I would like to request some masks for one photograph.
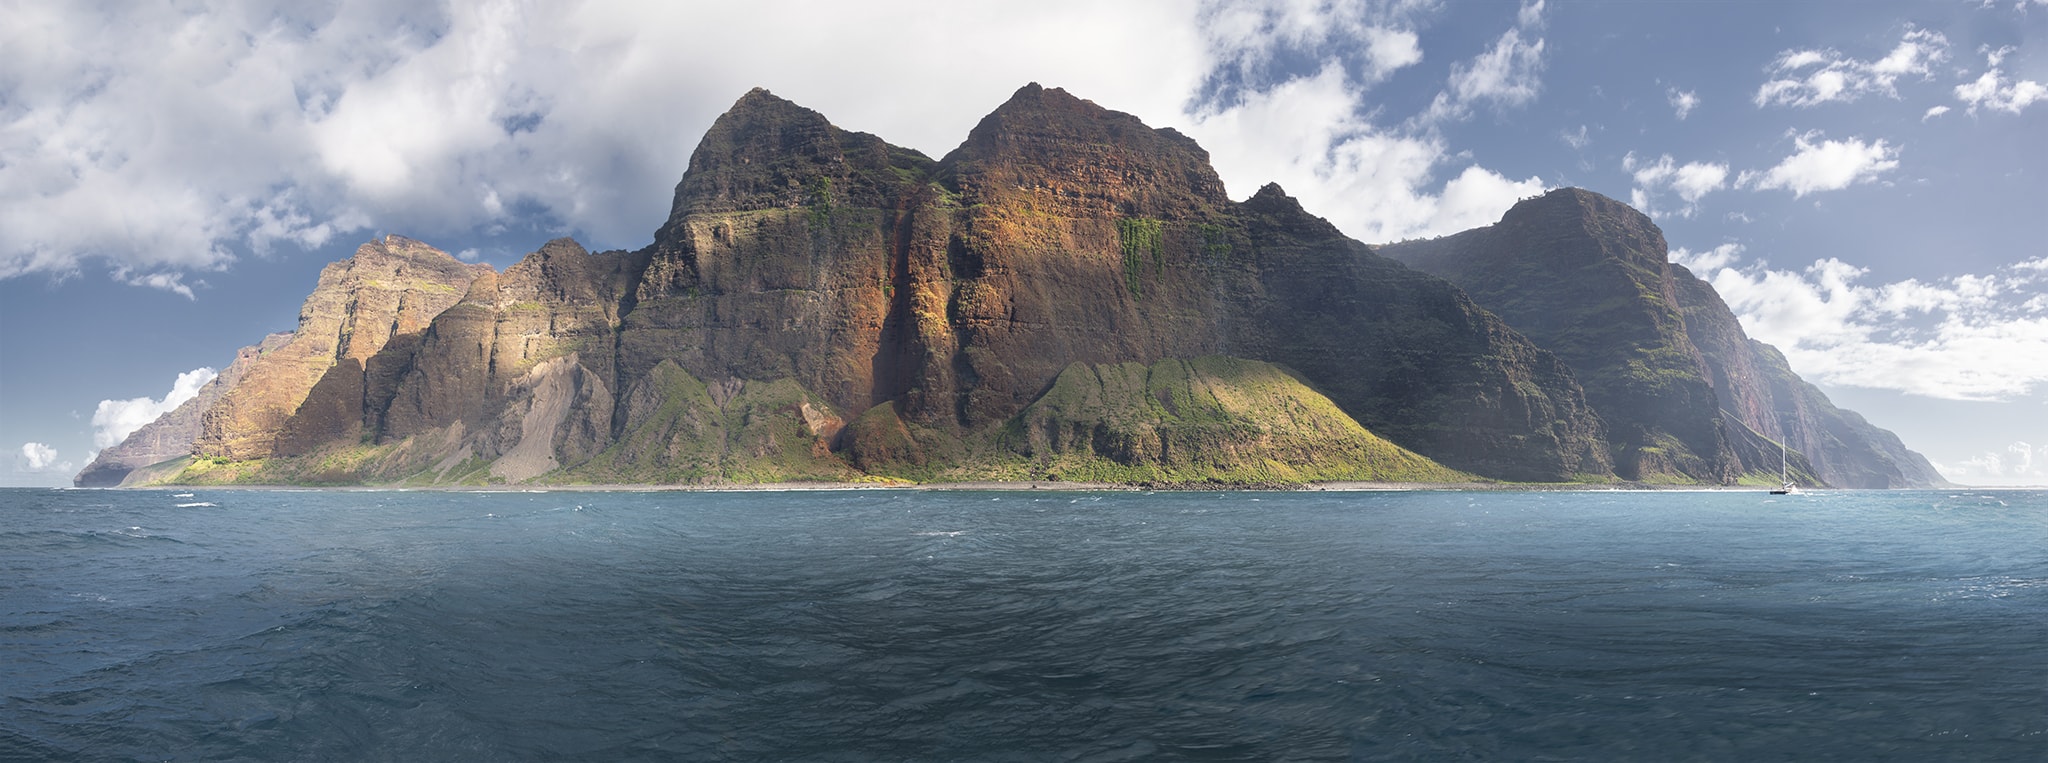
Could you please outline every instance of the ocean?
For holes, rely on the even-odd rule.
[[[1756,492],[964,492],[895,490],[750,492],[114,491],[0,490],[0,760],[1854,760],[2048,760],[2048,491],[1830,491],[1778,499]]]

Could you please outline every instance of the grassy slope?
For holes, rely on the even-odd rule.
[[[1278,485],[1322,481],[1462,482],[1475,480],[1373,435],[1294,375],[1267,363],[1215,356],[1144,364],[1070,365],[1046,393],[1011,421],[961,438],[903,422],[892,402],[873,407],[846,425],[842,453],[827,449],[833,437],[806,421],[832,415],[823,402],[791,381],[751,382],[724,396],[672,363],[662,363],[630,402],[629,428],[618,441],[592,459],[535,479],[540,484],[743,484],[795,481],[919,481],[1044,480],[1168,484]],[[192,461],[167,482],[181,484],[482,484],[489,462],[477,458],[445,471],[392,480],[365,478],[394,448],[388,445],[341,448],[315,456],[247,462]]]
[[[1077,481],[1181,484],[1295,484],[1314,481],[1391,481],[1454,482],[1474,479],[1378,438],[1341,412],[1331,401],[1279,367],[1255,361],[1213,356],[1189,360],[1169,359],[1152,364],[1070,365],[1044,395],[989,438],[964,465],[937,474],[944,479],[1057,479]]]

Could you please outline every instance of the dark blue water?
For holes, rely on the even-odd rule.
[[[395,759],[1021,760],[1608,759],[1665,760],[2041,760],[2048,757],[2048,492],[1846,492],[1773,500],[1756,493],[675,493],[226,492],[0,491],[0,759],[353,760]]]

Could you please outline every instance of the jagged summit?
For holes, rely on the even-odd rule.
[[[1192,140],[1175,131],[1151,128],[1131,114],[1110,110],[1056,88],[1044,88],[1034,84],[1023,87],[972,129],[965,141],[941,160],[940,176],[949,186],[976,200],[1010,200],[1065,215],[1135,215],[1167,219],[1207,218],[1229,203],[1222,181],[1210,164],[1208,153]]]

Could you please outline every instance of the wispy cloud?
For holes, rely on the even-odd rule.
[[[1515,26],[1505,32],[1484,52],[1470,60],[1453,64],[1445,91],[1440,93],[1420,118],[1424,125],[1465,118],[1476,104],[1489,104],[1499,107],[1521,107],[1533,102],[1540,93],[1546,42],[1543,36],[1545,0],[1536,0],[1520,5]]]
[[[1668,253],[1671,262],[1685,267],[1697,274],[1709,275],[1740,260],[1745,250],[1744,246],[1738,243],[1728,242],[1701,252],[1695,252],[1683,247],[1674,248]]]
[[[1718,163],[1690,162],[1680,165],[1668,153],[1653,161],[1640,161],[1632,151],[1623,158],[1623,169],[1631,173],[1636,185],[1632,192],[1632,205],[1647,214],[1656,215],[1661,213],[1658,197],[1667,192],[1675,193],[1684,204],[1673,212],[1684,217],[1691,217],[1696,211],[1699,200],[1707,194],[1727,187],[1729,165]]]
[[[1989,450],[1954,463],[1938,465],[1938,469],[1950,479],[1966,484],[2004,483],[2009,484],[2048,485],[2048,444],[2036,446],[2024,441],[2014,441],[2001,449]]]
[[[1685,120],[1694,109],[1698,107],[1700,100],[1694,91],[1681,91],[1674,87],[1667,90],[1667,96],[1670,104],[1673,108],[1677,119]]]
[[[1779,105],[1805,107],[1831,102],[1850,102],[1867,95],[1897,97],[1896,82],[1904,76],[1929,76],[1933,66],[1947,59],[1949,42],[1943,34],[1910,27],[1894,48],[1884,57],[1874,60],[1855,59],[1832,49],[1794,49],[1783,51],[1767,69],[1772,78],[1761,84],[1753,99],[1757,106]]]
[[[2017,114],[2033,104],[2048,100],[2048,86],[2033,80],[2009,80],[2001,68],[2004,58],[2012,52],[2012,47],[1987,51],[1987,70],[1975,80],[1955,87],[1954,96],[1966,106],[1966,112],[1975,115],[1980,108]]]
[[[1708,253],[1686,253],[1738,315],[1749,334],[1782,350],[1799,373],[1821,383],[1900,391],[1929,397],[1962,400],[2006,400],[2023,396],[2048,383],[2048,282],[2048,258],[2033,259],[1984,275],[1962,275],[1931,281],[1913,279],[1871,286],[1862,282],[1869,271],[1834,258],[1821,259],[1800,270],[1775,270],[1766,262],[1740,263],[1741,249],[1718,249]]]
[[[1795,152],[1767,170],[1741,172],[1736,185],[1762,190],[1779,189],[1792,191],[1797,198],[1817,192],[1843,189],[1859,183],[1869,182],[1899,166],[1898,149],[1881,139],[1868,143],[1859,138],[1828,140],[1818,131],[1794,135]]]

